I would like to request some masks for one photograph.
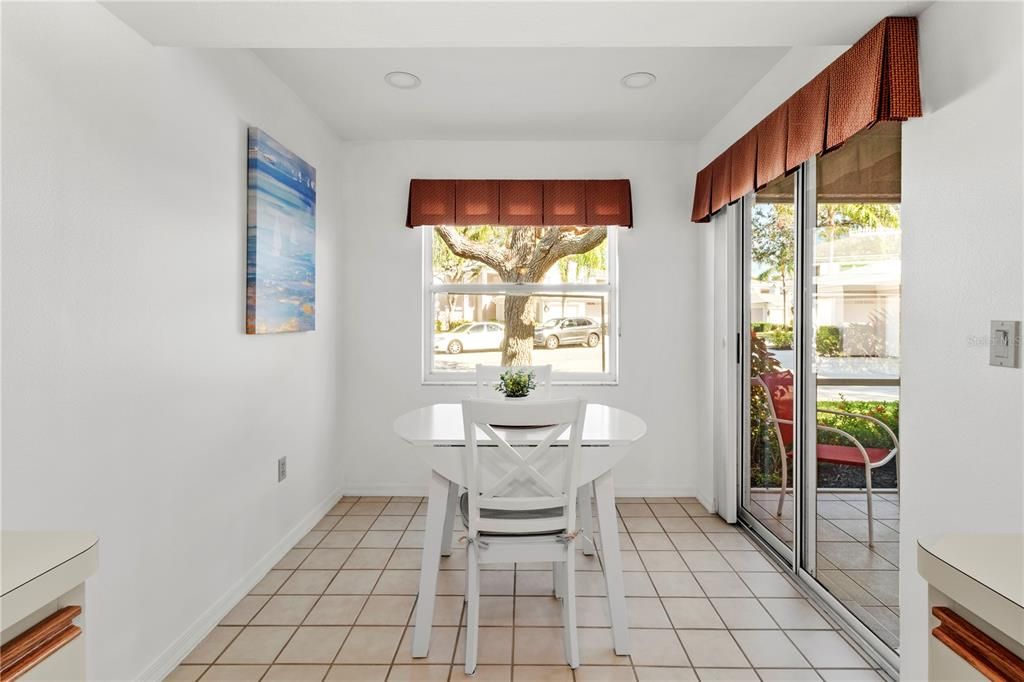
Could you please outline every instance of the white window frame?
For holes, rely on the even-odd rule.
[[[432,248],[434,227],[417,227],[422,233],[421,357],[422,361],[422,385],[475,385],[474,372],[437,372],[433,371],[434,296],[439,293],[483,294],[490,295],[560,295],[603,294],[607,302],[608,331],[607,338],[607,372],[559,372],[555,366],[552,373],[552,383],[559,385],[618,385],[618,357],[620,330],[619,324],[618,267],[618,227],[607,227],[608,284],[527,284],[505,283],[477,284],[435,284],[433,280]]]

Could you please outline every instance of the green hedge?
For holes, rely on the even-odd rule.
[[[794,335],[792,329],[786,328],[778,328],[767,333],[767,339],[773,348],[786,350],[792,348]]]
[[[777,323],[773,323],[765,321],[761,321],[757,322],[752,322],[750,326],[753,332],[763,332],[772,331],[778,329],[789,328],[784,325]]]
[[[881,427],[864,419],[818,412],[818,423],[840,429],[850,434],[866,447],[892,448],[891,440]],[[892,429],[895,434],[899,437],[899,401],[849,401],[819,401],[818,408],[830,409],[875,417]],[[841,445],[852,445],[849,439],[834,433],[818,431],[818,442]]]
[[[457,327],[460,325],[472,320],[466,320],[456,319],[449,321],[447,329],[443,328],[443,322],[440,320],[435,320],[435,333],[439,333],[448,331]]]
[[[842,355],[842,333],[840,328],[836,326],[826,325],[818,327],[815,337],[815,342],[817,355],[823,357],[835,357]]]

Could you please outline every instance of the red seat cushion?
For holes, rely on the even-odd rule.
[[[855,446],[849,446],[826,444],[817,444],[817,460],[842,465],[856,465],[863,466],[864,462],[863,456]],[[889,455],[890,450],[882,448],[864,448],[872,465],[879,462]],[[787,456],[792,459],[793,452],[789,449]]]

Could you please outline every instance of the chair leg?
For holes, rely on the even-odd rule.
[[[781,469],[781,486],[779,498],[776,515],[781,517],[787,487],[788,477],[788,460],[784,451],[781,455],[782,462]]]
[[[873,504],[872,481],[872,471],[870,467],[865,466],[866,486],[867,508],[868,538],[868,546],[873,548]]]
[[[593,514],[592,501],[593,483],[589,483],[580,487],[578,493],[578,517],[580,521],[583,538],[581,547],[584,555],[591,556],[595,553],[594,535],[593,530]]]
[[[564,589],[563,580],[564,576],[562,571],[563,565],[559,562],[552,562],[553,593],[556,598],[562,598],[564,594]]]
[[[580,666],[577,627],[576,602],[575,571],[575,550],[574,543],[570,543],[567,548],[567,557],[564,566],[565,582],[563,586],[563,597],[562,604],[564,636],[567,662],[571,669],[576,669]]]
[[[467,553],[467,623],[465,657],[465,674],[472,675],[475,671],[477,663],[478,645],[479,617],[480,589],[480,578],[478,560],[475,548],[469,547]]]

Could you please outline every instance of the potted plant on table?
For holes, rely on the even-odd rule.
[[[508,399],[515,399],[524,398],[528,396],[531,390],[536,388],[535,377],[533,371],[510,369],[504,372],[499,376],[499,380],[495,385],[495,390],[501,393]]]

